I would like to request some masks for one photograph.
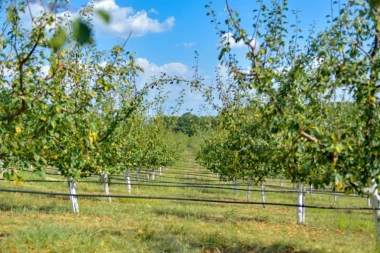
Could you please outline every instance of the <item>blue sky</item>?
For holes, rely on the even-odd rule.
[[[157,74],[162,71],[172,74],[181,75],[188,78],[192,77],[194,62],[194,51],[199,52],[199,64],[200,74],[206,77],[206,83],[211,83],[214,77],[214,71],[218,63],[217,57],[218,53],[217,46],[219,39],[210,18],[206,15],[207,11],[205,7],[209,0],[98,0],[96,4],[98,8],[103,8],[111,14],[111,23],[107,27],[99,21],[95,21],[96,43],[100,49],[110,49],[122,38],[126,38],[131,30],[133,34],[126,47],[128,51],[135,52],[139,63],[145,68],[145,72],[141,78],[141,82],[149,81],[149,75]],[[306,32],[314,20],[318,31],[326,26],[326,15],[331,14],[331,0],[289,0],[289,10],[300,10],[299,18],[301,22],[301,28]],[[252,30],[253,19],[253,10],[257,5],[255,0],[229,0],[230,7],[240,12],[243,25],[248,31]],[[199,106],[204,102],[200,93],[188,93],[185,98],[185,103],[180,113],[191,109],[197,114]],[[224,11],[225,0],[214,0],[213,8],[222,24],[228,14]],[[71,0],[69,6],[71,12],[75,12],[88,3],[88,0]],[[172,90],[171,98],[168,104],[173,103],[175,96],[181,88],[170,86],[167,90]],[[244,46],[233,49],[242,56],[246,49]],[[294,17],[289,13],[289,21],[294,23]],[[337,14],[337,8],[333,14]],[[346,0],[341,0],[342,4]]]

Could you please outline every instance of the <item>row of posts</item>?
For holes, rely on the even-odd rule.
[[[79,208],[78,201],[76,195],[76,188],[75,181],[71,176],[68,180],[69,191],[70,195],[70,200],[72,207],[73,212],[75,213],[79,213]],[[112,201],[111,197],[109,197],[110,193],[109,188],[109,184],[108,175],[106,172],[102,172],[100,176],[104,184],[104,187],[105,195],[109,196],[105,199],[110,202]],[[131,178],[129,169],[125,173],[125,177],[128,194],[132,192]],[[162,174],[165,170],[166,169],[161,167],[157,170],[153,170],[151,174],[151,180],[155,180],[158,172],[158,175],[162,175]],[[136,169],[136,179],[138,186],[140,183],[140,169]],[[150,170],[146,168],[146,182],[150,181]]]
[[[308,191],[307,191],[303,183],[296,184],[298,185],[293,184],[293,188],[297,187],[297,223],[300,224],[305,224],[306,218],[306,202],[305,198],[306,194],[304,193],[309,192],[307,193],[312,194],[314,190],[313,186],[311,183]],[[252,180],[249,178],[247,182],[248,187],[247,188],[247,202],[251,202],[251,194]],[[265,185],[263,182],[261,185],[262,204],[265,209],[266,200],[265,189]],[[238,182],[236,178],[235,177],[233,181],[234,185],[234,194],[237,195],[238,191]],[[338,195],[336,191],[333,192],[334,200],[335,202],[338,201]],[[371,208],[371,202],[370,198],[367,198],[367,206]],[[280,187],[284,186],[283,185],[283,180],[284,179],[280,178]],[[273,179],[271,177],[270,182],[273,182]],[[330,184],[330,189],[332,189],[332,187]]]
[[[306,205],[305,198],[305,192],[303,183],[299,183],[297,186],[297,224],[305,224],[306,211],[305,206]],[[74,213],[79,213],[79,208],[78,201],[76,196],[76,190],[75,181],[71,176],[68,180],[69,191],[70,195],[70,200],[72,205],[72,209]],[[153,181],[159,172],[158,176],[163,174],[164,168],[160,167],[158,171],[154,170],[151,174],[149,169],[146,170],[146,182],[150,181],[150,174]],[[104,184],[104,188],[105,194],[109,196],[110,194],[109,190],[108,177],[107,173],[101,172],[101,177]],[[128,169],[125,174],[125,178],[127,185],[127,190],[130,194],[132,190],[130,172]],[[265,208],[266,201],[265,188],[264,182],[261,185],[262,207]],[[251,198],[251,194],[252,180],[248,178],[247,198],[247,202],[250,202]],[[237,195],[238,193],[238,180],[234,177],[234,194]],[[136,178],[137,184],[140,184],[140,169],[136,169]],[[338,195],[334,190],[334,201],[338,201]],[[368,207],[371,207],[371,202],[370,198],[367,198],[367,203]],[[313,190],[313,186],[311,184],[308,193],[312,194]],[[283,186],[283,180],[284,179],[280,178],[280,186]],[[107,197],[107,201],[112,202],[111,197]],[[219,173],[215,175],[219,178]],[[293,189],[295,186],[293,183]],[[270,180],[272,183],[273,179]],[[1,169],[1,174],[3,172]]]

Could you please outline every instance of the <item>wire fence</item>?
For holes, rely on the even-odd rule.
[[[178,201],[196,202],[211,203],[234,204],[239,205],[263,205],[263,202],[256,202],[252,201],[248,202],[244,201],[217,200],[213,199],[189,198],[172,197],[156,196],[142,196],[120,195],[91,194],[73,194],[57,192],[48,192],[38,191],[24,190],[4,189],[0,189],[0,192],[14,193],[43,195],[56,196],[74,197],[93,198],[109,198],[136,199],[163,200]],[[270,206],[293,207],[298,207],[314,209],[335,210],[363,211],[367,211],[380,210],[380,208],[351,207],[339,207],[327,206],[305,205],[290,204],[282,203],[266,202],[265,205]]]
[[[114,185],[123,185],[129,187],[148,187],[152,188],[157,187],[165,188],[198,189],[210,189],[214,191],[234,191],[235,196],[239,192],[247,192],[247,201],[224,200],[212,198],[190,198],[159,196],[114,195],[108,193],[104,194],[89,194],[53,192],[47,192],[28,190],[0,189],[0,192],[47,195],[56,196],[79,197],[87,198],[91,197],[108,198],[141,199],[171,200],[176,201],[186,201],[210,203],[240,204],[251,205],[276,206],[333,210],[349,210],[353,211],[362,210],[366,211],[375,209],[367,207],[347,206],[343,207],[319,205],[310,205],[298,204],[270,202],[266,202],[265,196],[261,202],[254,202],[250,201],[250,196],[251,192],[260,192],[264,197],[266,193],[292,195],[300,192],[293,187],[283,185],[293,183],[283,179],[270,179],[270,183],[265,183],[265,188],[260,188],[262,185],[253,185],[249,182],[233,181],[228,182],[219,180],[218,176],[209,172],[203,173],[195,173],[190,170],[171,169],[169,171],[165,170],[163,175],[161,170],[154,171],[150,170],[128,171],[127,175],[114,174],[110,175],[105,182],[101,175],[90,175],[85,179],[76,181],[77,183],[92,184],[101,184]],[[363,198],[362,196],[354,195],[347,195],[343,192],[327,190],[308,189],[304,188],[303,193],[315,194],[338,197],[357,198]],[[69,180],[64,180],[27,179],[22,182],[39,183],[69,183]],[[63,176],[55,169],[56,173],[50,170],[45,172],[46,175]],[[182,182],[186,180],[193,180],[197,182]],[[32,173],[34,171],[25,170],[23,172]],[[178,181],[168,181],[165,179],[174,179]],[[272,184],[277,181],[281,184]],[[175,170],[175,172],[170,171]]]
[[[254,189],[255,186],[251,186],[250,188],[230,187],[226,187],[223,185],[193,184],[189,183],[177,183],[161,181],[149,181],[149,183],[144,181],[137,183],[137,180],[130,180],[135,183],[119,182],[112,181],[106,182],[110,185],[119,185],[141,187],[150,187],[173,188],[184,188],[203,189],[224,190],[247,192],[263,192],[263,189]],[[311,192],[305,190],[305,193],[309,193],[330,196],[335,196],[351,198],[365,198],[357,195],[347,195],[341,192],[315,191],[315,190]],[[289,190],[289,187],[285,187],[270,185],[265,185],[265,187],[270,188],[281,189],[279,190],[271,190],[265,189],[264,192],[267,193],[292,194],[299,192],[296,190]],[[68,183],[68,180],[47,180],[31,179],[23,180],[23,182],[38,183]],[[76,181],[77,183],[98,184],[104,184],[105,182],[100,179],[98,180],[80,180]],[[1,180],[5,179],[0,179]]]
[[[108,185],[129,185],[133,186],[160,187],[185,188],[193,188],[225,190],[261,192],[263,190],[256,190],[251,188],[256,186],[245,183],[239,182],[238,187],[233,187],[230,183],[220,180],[218,184],[208,183],[198,183],[180,182],[164,181],[156,179],[147,181],[142,178],[140,179],[130,178],[130,181],[135,183],[127,184],[125,177],[117,175],[111,175],[108,179]],[[351,198],[366,198],[358,195],[348,195],[343,192],[339,191],[310,189],[308,190],[305,189],[305,193],[324,195],[344,197]],[[265,190],[265,192],[280,193],[295,193],[298,191],[293,187],[283,186],[264,183],[266,188],[271,188],[280,189],[282,190]],[[87,180],[78,180],[77,183],[93,183],[102,184],[105,182],[101,181],[101,175],[93,175],[87,178],[95,177],[100,179],[95,181]],[[38,182],[42,183],[67,182],[67,180],[22,180],[25,182]],[[162,175],[156,175],[157,178],[168,178],[179,179],[183,180],[183,178],[175,177],[170,177]],[[61,176],[60,174],[56,173],[50,173],[48,172],[44,174],[50,175]],[[24,172],[34,173],[33,171],[29,171],[25,170]],[[250,185],[251,189],[247,189]],[[243,186],[247,188],[240,188]],[[142,174],[146,174],[141,172],[140,172]]]

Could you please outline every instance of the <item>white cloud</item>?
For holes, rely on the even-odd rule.
[[[117,5],[114,0],[102,0],[95,2],[94,9],[101,9],[106,10],[110,14],[111,20],[110,24],[104,24],[99,18],[95,17],[94,20],[95,32],[97,36],[102,37],[127,37],[132,30],[132,36],[135,37],[143,36],[149,33],[159,33],[164,32],[170,30],[174,26],[175,22],[175,18],[172,16],[161,22],[157,19],[150,18],[145,10],[137,11],[130,7],[122,7]],[[154,9],[150,9],[150,14]]]
[[[114,0],[99,0],[95,2],[94,3],[94,8],[97,9],[102,9],[106,11],[110,11],[119,9],[120,7],[117,5],[116,4]],[[130,8],[121,8],[124,9],[132,9]]]
[[[227,33],[222,36],[222,43],[224,44],[228,43],[230,44],[230,48],[242,48],[246,46],[246,45],[243,40],[237,41],[234,39],[231,33]],[[256,44],[254,39],[252,39],[250,43],[251,46],[255,47],[255,43]]]
[[[187,75],[188,71],[188,67],[184,64],[179,62],[174,62],[165,64],[161,66],[159,66],[155,64],[148,61],[147,59],[143,58],[137,58],[136,60],[136,64],[140,66],[144,69],[144,75],[150,75],[150,76],[154,75],[158,75],[163,72],[168,74],[169,75],[176,75],[183,76]]]
[[[161,33],[169,30],[173,28],[175,24],[175,18],[171,16],[162,21],[149,17],[148,13],[146,10],[137,11],[130,7],[125,7],[117,5],[114,0],[96,0],[93,5],[95,11],[101,9],[107,11],[110,17],[110,23],[106,25],[100,17],[95,14],[93,18],[93,22],[95,34],[98,37],[118,37],[125,38],[129,36],[130,32],[132,32],[132,37],[138,37],[143,36],[149,33]],[[30,3],[32,15],[35,17],[40,15],[46,11],[45,7],[39,3]],[[67,11],[56,14],[58,17],[62,17],[66,14],[72,19],[78,16],[78,11],[74,12]],[[30,28],[31,20],[29,12],[26,12],[23,16],[23,21],[27,28]],[[150,9],[149,13],[158,14],[158,12],[154,9]]]
[[[166,73],[170,77],[177,76],[186,79],[191,80],[193,75],[192,69],[182,63],[178,62],[173,62],[160,65],[155,64],[144,58],[136,58],[136,64],[140,66],[144,69],[144,73],[140,73],[140,74],[136,81],[137,81],[139,87],[146,83],[150,83],[152,79],[152,76],[160,77],[162,73]],[[176,105],[176,101],[180,94],[183,89],[185,90],[184,103],[180,111],[180,115],[188,110],[192,110],[197,113],[201,105],[204,101],[202,94],[198,91],[191,91],[189,85],[181,83],[179,84],[174,83],[172,84],[164,84],[164,93],[170,92],[169,99],[165,102],[164,107],[168,110]],[[150,91],[149,99],[152,99],[154,95],[157,95],[157,93]]]
[[[105,68],[108,63],[109,62],[103,61],[99,64],[102,68]]]
[[[44,6],[39,3],[31,3],[29,4],[31,12],[31,13],[33,16],[34,17],[41,15],[42,13],[46,11],[44,7]],[[28,12],[27,13],[27,14],[30,18],[30,13]]]
[[[196,42],[183,42],[182,45],[186,48],[190,48],[194,46],[195,46]]]
[[[233,76],[229,75],[229,71],[228,67],[224,64],[219,63],[217,67],[216,66],[217,70],[217,71],[222,82],[226,83],[231,82],[229,81],[233,78],[231,77]]]
[[[189,70],[189,69],[185,64],[178,62],[173,62],[169,63],[159,66],[155,64],[144,58],[136,58],[135,61],[137,65],[141,66],[144,70],[144,72],[139,74],[138,78],[136,80],[140,87],[147,83],[149,83],[152,81],[152,77],[154,76],[158,78],[160,77],[162,73],[164,73],[168,76],[177,76],[186,78],[191,77]]]
[[[50,66],[46,65],[45,65],[41,67],[41,72],[43,76],[44,77],[45,77],[49,74]]]
[[[160,13],[158,11],[153,8],[149,10],[149,14],[150,13],[158,15]]]

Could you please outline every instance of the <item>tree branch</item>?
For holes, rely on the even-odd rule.
[[[349,42],[354,45],[359,49],[372,61],[372,58],[370,54],[360,45],[356,42],[355,41],[351,41],[353,42]]]
[[[377,29],[376,32],[377,33],[374,38],[373,46],[371,56],[372,60],[375,57],[379,46],[379,42],[378,35],[379,31]]]
[[[30,58],[34,52],[41,38],[42,32],[42,28],[41,28],[37,31],[39,31],[39,34],[36,41],[31,50],[26,57],[22,60],[21,61],[19,67],[19,75],[20,75],[19,79],[20,85],[21,95],[24,95],[23,73],[23,67],[25,64]],[[21,98],[22,100],[22,104],[20,108],[18,109],[13,113],[6,115],[4,115],[0,117],[0,121],[3,121],[12,119],[15,117],[16,117],[21,114],[28,109],[28,107],[26,103],[25,98]]]
[[[319,140],[316,138],[306,133],[305,131],[301,130],[299,132],[301,136],[312,142],[319,143]]]

